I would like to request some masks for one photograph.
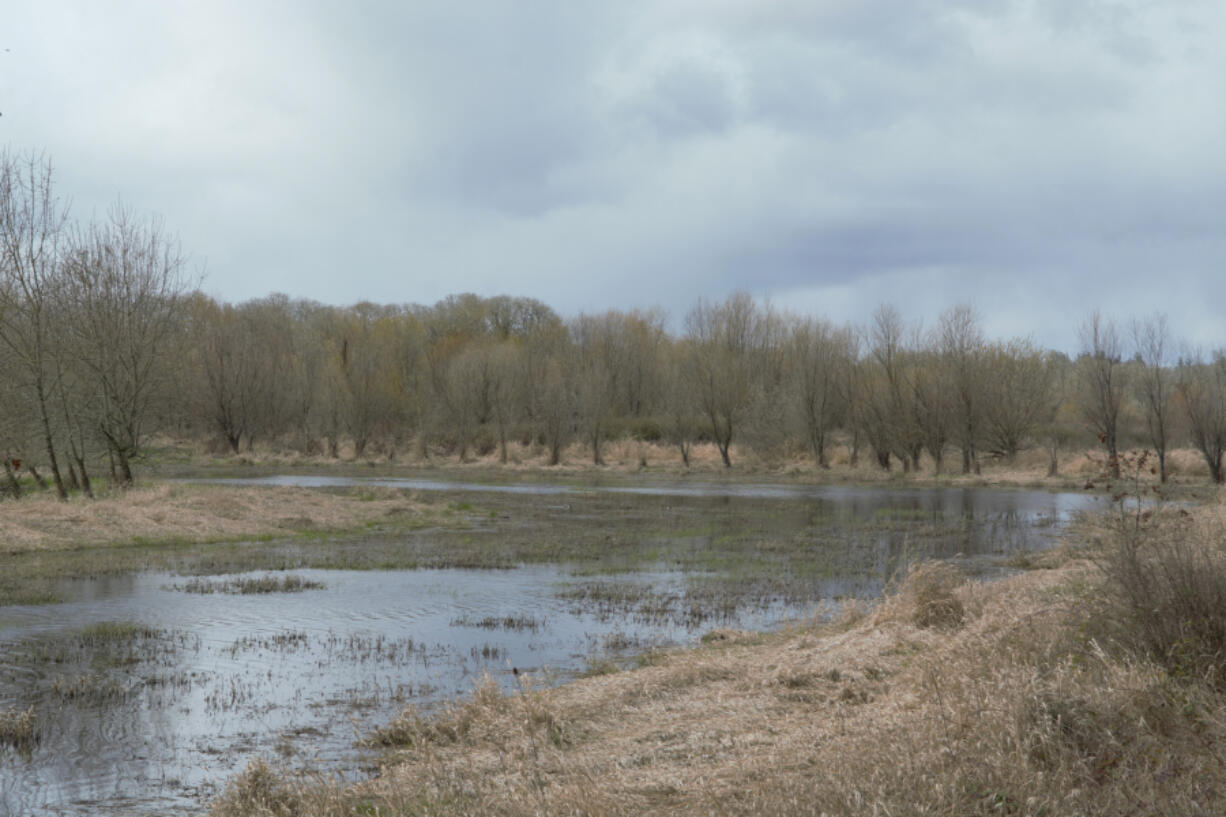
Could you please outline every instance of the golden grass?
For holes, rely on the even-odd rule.
[[[872,611],[851,608],[836,624],[800,626],[779,634],[715,633],[698,648],[666,653],[641,669],[586,678],[560,687],[505,695],[487,680],[468,698],[429,716],[410,710],[375,736],[375,743],[393,747],[378,778],[348,790],[288,775],[273,775],[277,809],[263,811],[248,772],[213,807],[215,817],[261,813],[332,816],[354,814],[659,815],[1089,815],[1226,813],[1226,698],[1206,685],[1177,680],[1143,655],[1106,648],[1087,635],[1102,577],[1087,561],[1066,558],[1061,566],[992,583],[968,582],[945,566],[918,568],[896,593]],[[1226,505],[1208,508],[1198,522],[1220,543]],[[256,765],[256,782],[269,786],[268,767]]]
[[[177,484],[158,484],[130,490],[93,501],[79,496],[60,503],[49,493],[34,494],[19,501],[0,502],[0,552],[9,552],[159,541],[209,542],[268,536],[289,536],[302,531],[350,530],[375,521],[404,518],[420,513],[423,507],[396,490],[369,490],[361,497],[290,487],[241,487]]]

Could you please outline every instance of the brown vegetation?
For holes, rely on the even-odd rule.
[[[1226,611],[1194,606],[1217,598],[1225,568],[1220,552],[1226,507],[1219,503],[1188,517],[1177,511],[1108,520],[1077,534],[1099,540],[1091,562],[1074,561],[989,584],[962,581],[949,567],[922,567],[876,610],[854,609],[837,624],[802,626],[775,635],[717,632],[699,648],[656,655],[641,669],[592,677],[560,687],[504,695],[490,681],[478,686],[470,698],[430,715],[410,710],[371,739],[390,748],[378,779],[348,789],[256,764],[214,805],[214,815],[485,814],[1012,814],[1211,814],[1226,808],[1226,709],[1218,679],[1206,669],[1221,662],[1219,631],[1191,626],[1204,614],[1220,627]],[[1139,609],[1134,586],[1120,576],[1136,553],[1118,544],[1133,533],[1141,536],[1153,610]],[[1185,586],[1178,564],[1185,545],[1193,542],[1199,570],[1213,570],[1216,581]],[[1150,629],[1162,620],[1173,624],[1159,632]]]
[[[410,518],[422,512],[423,506],[408,499],[403,492],[374,490],[360,497],[302,488],[269,487],[243,488],[203,485],[163,484],[121,492],[100,502],[77,498],[59,503],[47,492],[23,502],[0,505],[0,552],[10,553],[42,549],[58,549],[141,542],[212,542],[245,538],[286,537],[303,532],[343,531],[361,527],[367,523]]]

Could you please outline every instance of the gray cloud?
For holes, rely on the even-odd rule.
[[[1226,143],[1226,11],[1210,0],[1063,3],[1056,0],[863,0],[503,4],[223,2],[173,5],[133,1],[100,7],[46,1],[13,11],[0,70],[0,140],[17,150],[45,149],[57,164],[62,191],[83,217],[120,195],[138,207],[161,211],[208,270],[205,290],[234,301],[278,290],[331,302],[429,302],[456,291],[529,294],[565,312],[660,305],[679,316],[695,301],[740,289],[835,317],[861,320],[884,298],[929,317],[959,299],[976,302],[992,327],[1068,347],[1077,321],[1094,306],[1126,314],[1161,307],[1198,343],[1226,345],[1226,327],[1212,313],[1224,292],[1226,177],[1220,146]]]

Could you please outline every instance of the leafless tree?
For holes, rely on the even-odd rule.
[[[1131,326],[1133,340],[1140,365],[1140,375],[1137,379],[1137,391],[1145,416],[1148,434],[1158,459],[1160,480],[1164,484],[1168,477],[1166,460],[1170,429],[1170,400],[1173,383],[1171,373],[1171,342],[1167,318],[1164,314],[1157,313],[1145,321],[1133,320]]]
[[[963,304],[951,308],[941,315],[938,329],[940,354],[947,369],[956,409],[957,440],[962,452],[962,473],[981,472],[977,447],[980,435],[981,409],[979,402],[982,383],[984,337],[975,311],[969,305]]]
[[[849,330],[838,329],[825,320],[794,319],[790,322],[787,344],[792,403],[795,407],[799,426],[818,467],[827,468],[827,440],[830,433],[845,416],[846,401],[841,385],[845,376],[845,369],[853,364]]]
[[[1083,419],[1097,435],[1107,454],[1109,467],[1114,478],[1119,478],[1118,440],[1120,419],[1126,397],[1126,379],[1122,364],[1123,345],[1114,321],[1103,317],[1098,311],[1093,311],[1079,329],[1082,351],[1078,362],[1081,385],[1079,403]]]
[[[1046,419],[1051,407],[1051,369],[1046,365],[1041,352],[1026,340],[989,343],[984,349],[981,385],[981,424],[982,438],[993,453],[1010,461],[1031,440]]]
[[[54,301],[61,293],[61,247],[67,221],[67,211],[54,192],[52,163],[40,155],[17,156],[0,152],[0,341],[7,349],[16,381],[9,385],[28,391],[40,425],[42,442],[59,498],[67,499],[67,490],[60,471],[52,427],[55,368],[53,360],[59,340],[52,318],[56,311]]]
[[[69,328],[73,341],[73,353],[97,385],[96,426],[118,464],[120,484],[132,485],[131,459],[140,451],[143,424],[165,378],[169,342],[188,284],[186,262],[177,239],[168,234],[160,217],[141,218],[123,204],[113,205],[106,221],[93,224],[77,235],[67,268],[68,294],[75,319]]]
[[[1218,349],[1207,362],[1199,353],[1186,355],[1179,363],[1177,391],[1186,411],[1193,444],[1203,456],[1215,484],[1222,484],[1226,479],[1223,470],[1223,455],[1226,450],[1226,353]]]
[[[686,336],[690,353],[688,381],[694,386],[697,403],[711,425],[712,433],[725,466],[731,467],[730,446],[745,419],[754,395],[755,379],[760,375],[766,352],[773,342],[779,324],[771,311],[760,309],[746,292],[732,294],[722,304],[709,304],[700,300],[686,317]]]

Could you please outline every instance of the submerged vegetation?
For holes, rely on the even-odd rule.
[[[269,574],[259,577],[249,577],[218,581],[201,578],[193,579],[181,585],[173,585],[172,589],[198,594],[209,594],[216,593],[246,595],[257,594],[300,592],[305,590],[322,589],[325,585],[321,582],[308,579],[292,574],[278,576]]]

